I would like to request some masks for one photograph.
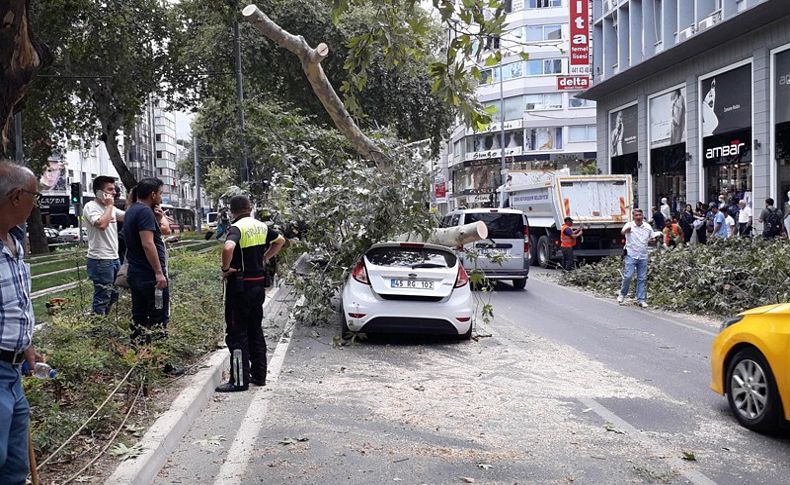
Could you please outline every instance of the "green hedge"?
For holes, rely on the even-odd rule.
[[[137,365],[127,384],[107,406],[98,419],[92,421],[82,434],[88,436],[95,433],[103,437],[118,425],[125,409],[144,377],[148,394],[170,380],[160,372],[164,364],[170,363],[185,367],[194,363],[202,356],[216,349],[224,334],[223,310],[221,280],[218,270],[218,249],[201,255],[187,251],[171,259],[171,317],[167,338],[139,353],[129,346],[130,296],[125,289],[115,310],[105,317],[87,314],[93,289],[86,290],[81,301],[71,297],[59,314],[49,317],[45,327],[34,334],[34,343],[39,351],[47,354],[49,363],[59,372],[55,380],[25,379],[24,383],[30,404],[34,443],[40,459],[50,453],[87,419],[132,366]],[[85,445],[79,437],[58,458],[78,455]],[[122,441],[137,440],[122,433],[119,437]]]
[[[790,245],[785,238],[766,242],[760,238],[750,239],[737,238],[728,240],[714,240],[708,245],[694,245],[675,248],[660,248],[651,253],[648,274],[648,302],[653,306],[693,313],[702,313],[720,316],[735,314],[746,309],[763,305],[790,301]],[[623,261],[621,257],[612,257],[595,264],[581,266],[578,270],[562,274],[561,283],[569,285],[580,286],[614,297],[619,290],[622,281]],[[635,276],[630,290],[635,291]]]

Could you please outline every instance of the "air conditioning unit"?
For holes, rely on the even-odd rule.
[[[717,23],[720,19],[720,15],[714,14],[702,20],[698,23],[698,31],[702,31],[707,29],[711,27]]]
[[[677,33],[677,42],[682,42],[693,36],[695,34],[695,30],[694,26],[691,26]]]

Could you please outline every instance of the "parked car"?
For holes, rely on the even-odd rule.
[[[44,227],[44,233],[48,243],[50,244],[58,242],[58,238],[59,234],[58,230],[53,228],[48,227]]]
[[[363,255],[350,274],[342,292],[343,332],[435,334],[459,336],[464,339],[471,338],[474,308],[467,274],[461,262],[452,249],[438,245],[418,243],[389,242],[374,245]]]
[[[727,397],[729,405],[738,422],[744,427],[761,432],[773,431],[790,418],[790,323],[790,303],[758,307],[742,312],[737,316],[723,322],[720,333],[713,342],[711,354],[712,377],[711,388],[716,392]]]
[[[80,242],[79,229],[81,228],[70,227],[60,231],[57,238],[58,242]],[[87,230],[83,226],[82,231],[82,236],[83,240],[87,240]]]
[[[469,258],[462,258],[466,271],[470,273],[476,269],[482,271],[486,279],[495,280],[511,280],[515,289],[523,289],[527,281],[530,264],[530,243],[528,219],[522,211],[513,209],[477,208],[473,209],[458,209],[450,212],[442,218],[441,227],[452,227],[481,221],[485,223],[488,229],[488,239],[466,244],[465,249],[478,249],[480,256],[475,262]],[[504,254],[503,262],[494,262],[486,256],[496,251]],[[459,257],[464,255],[459,252]]]

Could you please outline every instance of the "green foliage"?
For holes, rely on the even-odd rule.
[[[759,238],[752,239],[736,238],[728,240],[714,240],[706,245],[689,245],[672,249],[661,248],[651,254],[648,275],[648,297],[650,304],[668,309],[694,313],[703,313],[721,316],[731,315],[752,307],[790,301],[790,261],[787,257],[787,240],[764,241]],[[618,291],[622,280],[623,263],[620,257],[612,257],[595,264],[582,266],[578,270],[562,274],[561,280],[564,284],[580,286],[612,296]]]
[[[196,254],[187,251],[171,258],[171,318],[166,339],[136,352],[129,346],[130,301],[127,294],[123,295],[116,309],[106,317],[84,315],[83,310],[90,307],[91,290],[86,291],[82,306],[72,299],[60,313],[49,318],[46,326],[35,334],[36,349],[48,356],[48,362],[59,372],[56,379],[25,379],[24,384],[31,407],[31,418],[35,446],[40,456],[52,452],[91,415],[132,366],[137,365],[125,387],[86,428],[84,434],[106,434],[118,426],[135,390],[143,377],[150,391],[167,383],[160,370],[165,363],[188,365],[215,348],[223,333],[222,292],[217,267],[218,253]],[[66,455],[80,453],[81,446],[79,438],[65,450]]]

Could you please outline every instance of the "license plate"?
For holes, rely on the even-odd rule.
[[[434,281],[425,280],[403,279],[391,279],[391,288],[402,288],[425,289],[430,290],[434,289]]]

